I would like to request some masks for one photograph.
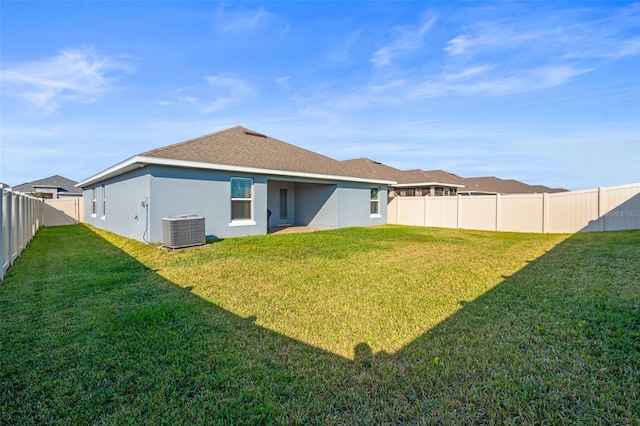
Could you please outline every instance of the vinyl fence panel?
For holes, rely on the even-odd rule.
[[[452,228],[456,228],[458,225],[458,218],[457,214],[458,208],[458,197],[426,197],[425,201],[426,217],[425,222],[426,226]]]
[[[524,195],[500,196],[498,201],[500,216],[498,223],[498,230],[502,231],[543,233],[543,208],[544,198],[542,194],[522,194]]]
[[[417,226],[425,226],[425,202],[423,197],[396,197],[398,204],[397,217],[398,223]]]
[[[596,231],[600,230],[598,224],[595,222],[598,218],[598,189],[558,193],[548,195],[547,218],[547,226],[544,232],[553,233],[571,233],[581,231]]]
[[[550,194],[529,194],[443,197],[395,197],[389,205],[393,212],[389,214],[389,223],[423,226],[503,231],[546,233],[567,233],[640,229],[640,183],[606,188],[601,188]]]
[[[460,196],[459,203],[459,222],[458,227],[466,229],[485,230],[497,230],[497,211],[496,206],[497,202],[495,196],[482,196],[464,197]]]
[[[389,224],[394,224],[398,223],[397,215],[398,207],[398,197],[388,197],[387,212],[387,220]]]
[[[83,213],[83,197],[72,197],[74,198],[69,198],[45,200],[44,217],[44,226],[56,226],[74,224],[82,221]]]
[[[0,238],[1,242],[0,247],[0,258],[1,262],[0,275],[0,281],[4,278],[5,271],[9,268],[31,240],[42,225],[42,216],[41,212],[44,204],[41,200],[9,191],[4,188],[0,187],[1,194],[0,199]]]
[[[621,230],[638,229],[638,224],[640,220],[640,186],[628,186],[613,187],[604,189],[603,199],[604,199],[603,205],[604,215],[602,216],[603,226],[606,230]]]

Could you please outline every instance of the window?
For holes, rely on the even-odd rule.
[[[106,215],[106,189],[104,185],[102,185],[102,219],[105,219]]]
[[[231,178],[231,221],[248,221],[252,220],[252,212],[253,208],[252,204],[253,200],[253,179],[247,178]]]
[[[379,215],[379,188],[377,187],[372,187],[370,190],[370,212],[371,216],[375,216]]]
[[[91,197],[92,195],[92,208],[91,212],[92,216],[96,217],[97,207],[96,189],[92,187],[92,192]]]

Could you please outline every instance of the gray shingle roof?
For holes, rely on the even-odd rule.
[[[406,171],[402,171],[397,180],[399,184],[426,183],[435,183],[455,185],[464,185],[463,179],[455,175],[442,170],[433,170],[429,171],[421,170],[410,170]]]
[[[349,169],[350,174],[360,177],[373,176],[386,180],[397,181],[397,177],[401,172],[400,170],[376,161],[365,158],[357,158],[359,159],[345,160],[340,162]]]
[[[566,189],[558,188],[551,188],[541,185],[530,185],[513,179],[505,180],[495,177],[464,178],[442,170],[400,170],[384,164],[365,158],[341,161],[350,168],[354,176],[369,174],[382,179],[396,181],[398,185],[434,183],[454,185],[464,185],[460,192],[479,192],[508,194],[529,193],[550,193],[567,191]]]
[[[209,163],[215,164],[247,167],[261,169],[353,177],[378,177],[373,175],[353,176],[348,168],[339,161],[239,126],[139,154],[141,156]]]
[[[455,185],[464,185],[463,179],[453,174],[440,170],[434,170],[428,171],[416,169],[414,170],[400,170],[384,164],[365,158],[359,158],[357,159],[341,161],[351,169],[352,174],[363,175],[367,173],[371,174],[382,179],[395,181],[399,184],[413,184],[436,183]]]
[[[12,187],[12,190],[18,192],[29,193],[38,192],[37,188],[57,188],[70,193],[81,194],[81,189],[74,186],[77,182],[58,175],[54,175],[43,179],[25,183]]]
[[[513,179],[505,180],[492,176],[487,177],[464,178],[465,187],[463,191],[509,194],[546,193],[551,193],[568,191],[566,189],[558,188],[551,188],[541,185],[530,185]]]

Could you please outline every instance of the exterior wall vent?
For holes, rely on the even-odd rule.
[[[202,245],[206,244],[205,227],[205,223],[204,218],[196,215],[179,215],[161,219],[163,222],[163,245],[169,248],[174,249],[193,246]]]

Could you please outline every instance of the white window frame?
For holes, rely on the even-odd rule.
[[[90,190],[92,191],[91,194],[92,198],[91,203],[92,208],[91,217],[96,217],[97,213],[97,192],[95,187]]]
[[[106,219],[106,189],[105,185],[102,185],[102,214],[101,219],[104,220]]]
[[[254,219],[254,179],[245,177],[231,177],[230,180],[230,226],[240,226],[255,225],[256,223]],[[250,198],[233,198],[233,180],[244,180],[250,182]],[[250,201],[250,218],[246,218],[236,219],[233,218],[233,201]]]
[[[371,187],[370,190],[369,205],[370,203],[370,217],[374,218],[378,218],[381,217],[380,210],[380,187]],[[373,198],[372,193],[375,189],[376,191],[376,196],[377,197]],[[375,213],[373,212],[373,208],[374,204],[376,206]]]

